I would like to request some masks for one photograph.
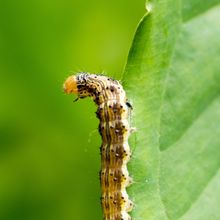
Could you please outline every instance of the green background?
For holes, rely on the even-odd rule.
[[[44,220],[52,219],[56,220],[85,219],[101,219],[101,211],[99,198],[100,192],[98,173],[100,166],[99,148],[101,141],[97,131],[98,122],[94,113],[96,108],[93,102],[89,99],[73,103],[74,96],[66,96],[62,90],[62,84],[66,77],[78,71],[105,72],[116,79],[120,79],[137,24],[145,12],[144,0],[98,1],[62,0],[29,0],[12,1],[2,0],[0,4],[0,220]]]

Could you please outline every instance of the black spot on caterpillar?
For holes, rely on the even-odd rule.
[[[83,73],[79,73],[79,74],[68,77],[64,84],[64,91],[68,94],[73,93],[78,95],[77,100],[88,96],[92,97],[94,101],[98,106],[96,114],[100,121],[99,128],[99,132],[102,137],[102,144],[100,149],[101,155],[101,165],[100,178],[102,195],[101,196],[101,201],[103,212],[103,216],[104,220],[131,220],[129,213],[132,209],[133,205],[129,199],[125,188],[132,182],[127,169],[127,164],[130,158],[131,152],[128,143],[128,138],[132,130],[128,122],[129,112],[132,108],[131,104],[127,101],[126,95],[121,84],[117,81],[102,75]]]

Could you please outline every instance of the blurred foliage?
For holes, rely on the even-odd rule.
[[[0,5],[0,98],[0,177],[0,220],[40,220],[101,219],[101,213],[99,197],[100,193],[98,175],[100,164],[99,147],[101,142],[97,130],[98,122],[94,115],[95,105],[89,100],[72,104],[73,97],[64,97],[62,90],[62,84],[66,77],[76,71],[105,72],[120,80],[123,68],[136,26],[145,11],[144,0],[133,1],[131,0],[113,1],[47,0],[29,1],[25,0],[15,1],[1,0]]]

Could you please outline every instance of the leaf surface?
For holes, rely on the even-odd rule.
[[[153,8],[144,17],[138,26],[125,69],[123,81],[129,97],[133,103],[134,109],[132,122],[138,131],[130,138],[133,151],[133,157],[129,165],[131,175],[135,181],[129,189],[129,194],[136,205],[132,214],[133,220],[146,219],[219,219],[220,215],[217,206],[219,192],[212,192],[210,185],[217,185],[219,178],[218,170],[220,163],[220,140],[219,136],[220,132],[220,69],[219,62],[220,44],[219,40],[220,28],[218,22],[220,18],[220,12],[219,1],[215,0],[202,4],[197,1],[156,0],[147,3],[147,8]],[[206,203],[210,200],[210,207],[202,208]],[[214,198],[206,198],[210,194]]]

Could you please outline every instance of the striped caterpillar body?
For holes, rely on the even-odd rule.
[[[103,212],[103,216],[104,220],[131,220],[129,213],[132,209],[132,203],[129,199],[125,188],[132,182],[127,169],[127,162],[129,161],[131,154],[128,142],[128,138],[132,130],[130,127],[128,122],[129,110],[131,106],[127,101],[125,92],[119,82],[108,77],[101,75],[82,73],[79,74],[68,77],[64,84],[64,90],[67,94],[74,93],[78,95],[78,99],[89,96],[93,98],[94,102],[98,105],[97,116],[100,120],[99,131],[102,137],[102,144],[100,149],[101,153],[101,169],[100,173],[101,191],[101,201]]]

